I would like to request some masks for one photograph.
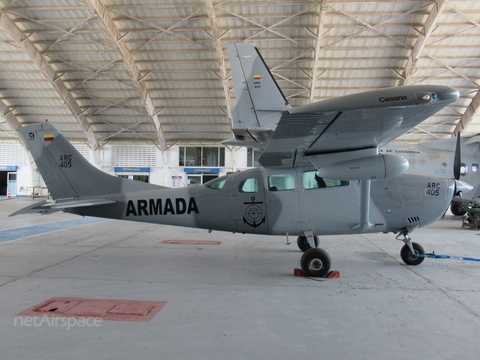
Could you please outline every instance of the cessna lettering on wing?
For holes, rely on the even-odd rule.
[[[407,96],[403,95],[401,96],[384,97],[380,97],[379,100],[381,102],[391,102],[396,101],[407,100]]]
[[[161,199],[148,199],[129,200],[127,204],[126,216],[138,216],[161,215],[166,215],[170,214],[175,215],[199,213],[195,198],[191,197],[187,200],[181,198],[169,199],[171,198]]]

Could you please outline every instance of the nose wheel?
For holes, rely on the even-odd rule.
[[[425,258],[424,256],[425,252],[422,246],[417,243],[411,241],[411,239],[408,235],[408,231],[409,230],[405,229],[397,235],[396,239],[404,242],[406,244],[402,248],[400,254],[403,261],[408,265],[418,265],[422,263]],[[419,256],[416,255],[423,255]]]
[[[303,236],[298,236],[297,241],[297,245],[299,249],[303,252],[304,252],[311,248],[310,244],[308,240],[307,236],[301,235]],[[313,236],[315,245],[315,247],[318,247],[319,241],[318,237],[317,236]]]
[[[424,256],[418,257],[416,256],[418,255],[422,255],[426,254],[422,246],[417,243],[413,242],[411,244],[414,252],[412,254],[412,252],[410,248],[406,243],[402,248],[400,254],[403,261],[408,265],[418,265],[422,263],[425,258]]]

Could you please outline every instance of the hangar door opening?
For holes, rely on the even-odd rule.
[[[0,171],[0,196],[6,196],[8,191],[10,191],[10,196],[13,196],[12,197],[17,195],[17,173],[15,172],[4,171]]]
[[[205,183],[214,179],[218,177],[220,169],[218,168],[189,168],[185,167],[184,170],[187,176],[187,186],[197,186],[205,184]]]
[[[149,167],[116,167],[114,168],[116,176],[123,178],[126,178],[132,180],[144,182],[149,183],[150,169]]]
[[[202,174],[187,174],[187,186],[195,186],[202,185],[218,177],[218,175],[206,174],[200,173]]]

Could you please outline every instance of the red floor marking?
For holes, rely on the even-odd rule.
[[[221,241],[213,241],[203,240],[205,241],[199,240],[164,240],[160,242],[166,244],[175,244],[194,245],[217,245],[221,244]]]
[[[148,301],[126,300],[104,299],[73,298],[61,297],[54,297],[17,314],[17,316],[40,316],[63,317],[73,317],[77,318],[90,317],[98,317],[104,320],[149,322],[165,305],[167,301]]]

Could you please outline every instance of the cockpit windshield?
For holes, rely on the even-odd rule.
[[[226,182],[227,178],[227,176],[223,176],[218,178],[217,178],[208,182],[204,184],[204,186],[210,189],[217,190],[222,189]]]

